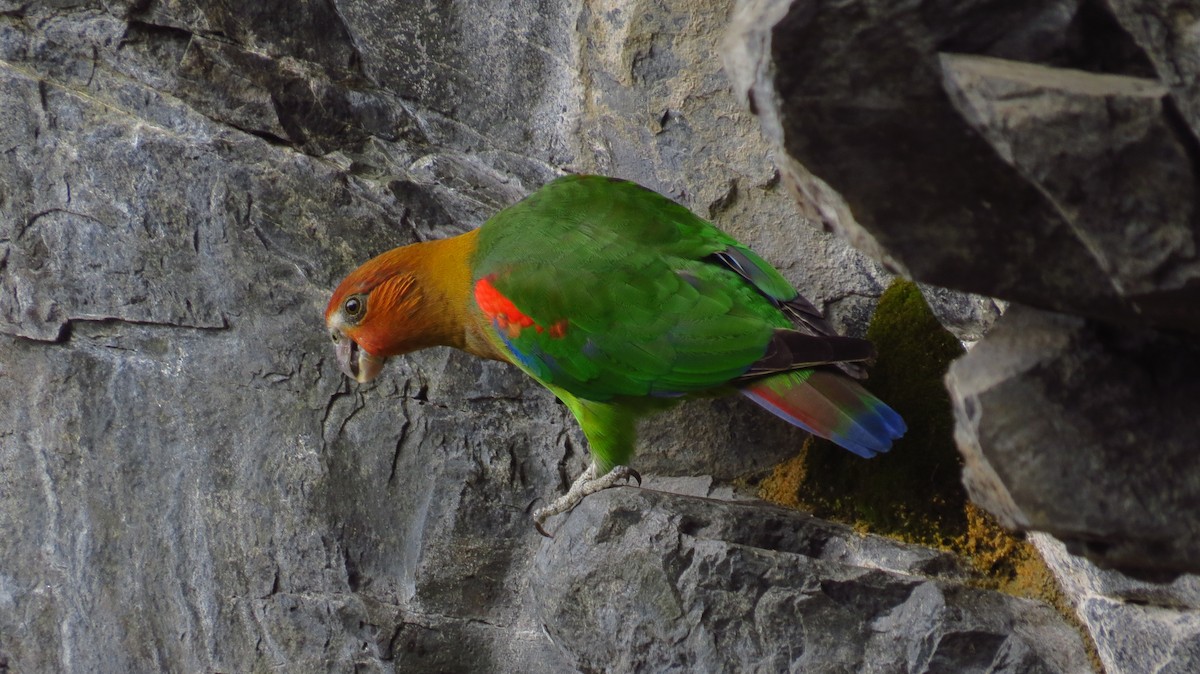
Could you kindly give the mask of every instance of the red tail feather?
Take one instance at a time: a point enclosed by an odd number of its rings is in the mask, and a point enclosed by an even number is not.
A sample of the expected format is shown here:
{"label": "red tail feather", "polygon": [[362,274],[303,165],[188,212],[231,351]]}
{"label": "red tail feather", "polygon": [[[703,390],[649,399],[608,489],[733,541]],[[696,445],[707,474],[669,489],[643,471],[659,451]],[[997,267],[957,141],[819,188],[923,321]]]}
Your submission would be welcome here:
{"label": "red tail feather", "polygon": [[889,450],[894,440],[905,434],[906,426],[898,414],[852,379],[838,372],[823,369],[792,371],[755,380],[742,388],[743,394],[778,416],[816,435],[830,440],[854,453],[867,458]]}

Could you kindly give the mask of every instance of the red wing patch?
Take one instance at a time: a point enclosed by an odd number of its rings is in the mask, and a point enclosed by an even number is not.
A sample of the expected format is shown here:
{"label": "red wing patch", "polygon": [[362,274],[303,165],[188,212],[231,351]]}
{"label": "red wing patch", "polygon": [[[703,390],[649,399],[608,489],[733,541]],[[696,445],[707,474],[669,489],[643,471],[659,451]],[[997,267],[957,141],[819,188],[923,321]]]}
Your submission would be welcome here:
{"label": "red wing patch", "polygon": [[[507,298],[498,291],[491,282],[491,276],[480,279],[475,285],[474,292],[475,300],[482,311],[507,338],[516,339],[524,328],[534,327],[539,334],[547,331],[545,327],[536,323],[533,319],[523,313]],[[548,332],[551,338],[562,338],[566,333],[568,323],[566,319],[561,319],[550,325]]]}

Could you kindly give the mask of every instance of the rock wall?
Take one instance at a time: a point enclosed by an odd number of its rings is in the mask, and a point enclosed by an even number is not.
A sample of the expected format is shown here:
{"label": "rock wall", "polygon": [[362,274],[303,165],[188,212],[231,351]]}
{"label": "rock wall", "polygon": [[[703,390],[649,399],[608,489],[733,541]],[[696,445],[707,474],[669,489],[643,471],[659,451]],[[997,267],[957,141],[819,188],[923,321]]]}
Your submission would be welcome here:
{"label": "rock wall", "polygon": [[587,499],[560,530],[553,544],[542,547],[535,561],[534,580],[545,596],[538,609],[544,625],[580,671],[663,671],[675,668],[708,672],[832,672],[859,671],[1086,672],[1090,668],[1076,632],[1046,604],[965,586],[966,575],[950,555],[860,534],[801,513],[742,503],[721,503],[618,488]]}
{"label": "rock wall", "polygon": [[1200,667],[1193,587],[1200,560],[1192,546],[1200,521],[1200,454],[1195,453],[1199,400],[1196,389],[1200,288],[1200,136],[1196,83],[1200,70],[1200,4],[1078,0],[1015,3],[979,0],[934,6],[923,3],[751,0],[741,3],[730,37],[728,63],[737,91],[757,113],[776,148],[785,184],[819,207],[827,223],[914,279],[1014,302],[975,348],[953,365],[946,381],[954,402],[965,483],[972,498],[1013,528],[1051,533],[1066,545],[1039,538],[1094,638],[1104,665],[1111,672],[1192,671]]}
{"label": "rock wall", "polygon": [[[877,265],[811,227],[778,182],[755,120],[730,95],[717,54],[729,7],[704,3],[406,2],[150,2],[0,2],[0,410],[0,668],[15,671],[394,671],[562,672],[567,666],[533,614],[529,572],[542,539],[530,528],[528,510],[584,467],[585,444],[574,423],[552,397],[510,369],[439,349],[400,360],[372,387],[350,386],[331,362],[321,317],[329,290],[357,263],[394,245],[464,231],[566,169],[620,174],[665,191],[763,249],[844,325],[858,326],[886,278]],[[748,402],[698,402],[647,430],[642,472],[731,478],[780,459],[804,438],[784,425],[766,423]]]}
{"label": "rock wall", "polygon": [[[1050,203],[1062,172],[1089,160],[1082,153],[1066,166],[1000,166],[985,127],[1006,91],[982,101],[968,85],[955,98],[926,83],[910,92],[909,76],[944,73],[1038,87],[1042,72],[991,73],[989,60],[949,61],[932,42],[911,62],[856,45],[815,42],[797,56],[854,55],[887,71],[844,73],[831,61],[813,77],[879,82],[878,116],[841,118],[842,103],[818,111],[839,133],[808,126],[828,161],[812,161],[771,123],[769,99],[754,95],[748,108],[731,90],[720,56],[746,34],[763,44],[789,3],[644,0],[425,2],[351,0],[235,3],[206,0],[0,1],[0,484],[0,671],[439,671],[551,672],[604,669],[627,631],[594,641],[596,616],[638,616],[641,626],[691,637],[629,654],[623,670],[707,662],[723,668],[829,663],[906,670],[1087,671],[1080,640],[1043,606],[969,588],[953,560],[764,508],[621,490],[588,501],[551,542],[532,532],[527,511],[584,467],[585,444],[566,410],[512,369],[439,349],[396,360],[374,385],[350,386],[332,364],[320,316],[329,291],[358,262],[395,245],[465,231],[564,170],[606,172],[661,190],[759,249],[845,330],[859,333],[888,276],[883,267],[822,230],[835,228],[884,263],[928,281],[1122,322],[1136,311],[1163,326],[1192,330],[1194,316],[1170,303],[1192,293],[1186,189],[1177,188],[1152,216],[1171,220],[1144,264],[1126,265],[1111,254],[1138,234],[1076,236],[1078,215]],[[1091,55],[1093,30],[1116,30],[1099,6],[1022,4],[1045,27],[1008,40],[1021,46],[1069,24],[1059,52],[1121,65],[1118,78],[1067,92],[1092,104],[1118,90],[1126,156],[1170,156],[1146,190],[1188,173],[1190,113],[1188,32],[1170,17],[1144,22]],[[739,399],[692,403],[646,427],[637,466],[657,488],[728,498],[727,483],[793,453],[805,436]],[[966,176],[995,176],[996,212],[980,227],[1032,221],[1066,250],[1053,280],[1029,277],[1024,266],[1044,239],[1012,229],[1013,241],[975,232],[946,243],[974,185]],[[687,605],[662,624],[640,596],[605,590],[629,560],[602,521],[654,539],[623,539],[659,591]],[[935,304],[964,337],[977,339],[998,312],[990,299],[943,293]],[[914,133],[944,132],[932,146],[885,114],[910,93],[938,109]],[[908,154],[958,177],[947,187],[896,160]],[[947,30],[987,17],[955,6],[934,13]],[[760,570],[778,582],[764,605],[765,584],[727,584]],[[879,177],[900,170],[918,182],[909,194]],[[869,14],[882,32],[905,34],[889,15]],[[1126,285],[1083,286],[1104,274],[1120,274]],[[1154,14],[1126,2],[1112,16]],[[586,598],[597,612],[582,616],[570,597]],[[955,284],[951,272],[965,269],[979,279]],[[1041,303],[1037,294],[1061,281],[1061,292]],[[736,13],[743,31],[722,46]],[[894,224],[890,234],[859,222]]]}

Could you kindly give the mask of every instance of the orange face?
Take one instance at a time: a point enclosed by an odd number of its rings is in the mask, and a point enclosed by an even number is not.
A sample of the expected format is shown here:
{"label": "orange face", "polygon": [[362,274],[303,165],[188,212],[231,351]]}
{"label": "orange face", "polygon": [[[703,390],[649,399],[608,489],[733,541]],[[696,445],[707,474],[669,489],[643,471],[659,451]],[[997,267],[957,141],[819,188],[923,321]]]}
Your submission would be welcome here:
{"label": "orange face", "polygon": [[466,347],[467,307],[470,297],[470,272],[468,266],[475,244],[476,229],[460,236],[400,246],[371,259],[350,273],[335,290],[327,307],[325,317],[339,365],[344,373],[359,382],[369,381],[378,374],[386,358],[434,346]]}
{"label": "orange face", "polygon": [[361,383],[369,381],[379,373],[387,357],[413,350],[411,336],[416,325],[406,318],[416,315],[420,297],[414,275],[399,268],[394,250],[368,261],[346,277],[334,292],[325,312],[326,324],[333,342],[338,365],[347,376]]}

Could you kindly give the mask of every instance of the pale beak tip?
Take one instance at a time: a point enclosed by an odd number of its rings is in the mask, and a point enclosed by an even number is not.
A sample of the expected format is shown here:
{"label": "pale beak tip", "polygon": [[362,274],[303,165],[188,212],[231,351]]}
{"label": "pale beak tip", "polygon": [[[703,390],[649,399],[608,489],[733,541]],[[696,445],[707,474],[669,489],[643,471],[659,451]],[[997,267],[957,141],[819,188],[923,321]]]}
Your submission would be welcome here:
{"label": "pale beak tip", "polygon": [[360,349],[357,361],[357,371],[358,375],[355,380],[360,383],[365,383],[374,379],[382,369],[386,359],[373,356]]}
{"label": "pale beak tip", "polygon": [[343,334],[339,329],[335,328],[330,331],[334,347],[336,360],[340,370],[349,378],[359,383],[366,383],[372,380],[378,375],[386,361],[385,357],[378,357],[370,354],[363,349],[352,339]]}

